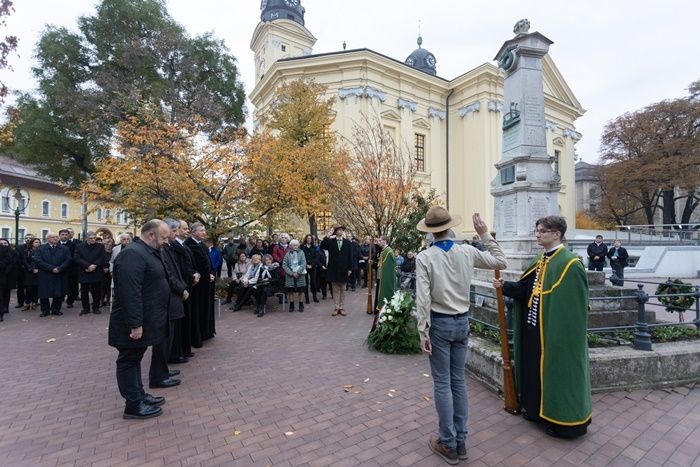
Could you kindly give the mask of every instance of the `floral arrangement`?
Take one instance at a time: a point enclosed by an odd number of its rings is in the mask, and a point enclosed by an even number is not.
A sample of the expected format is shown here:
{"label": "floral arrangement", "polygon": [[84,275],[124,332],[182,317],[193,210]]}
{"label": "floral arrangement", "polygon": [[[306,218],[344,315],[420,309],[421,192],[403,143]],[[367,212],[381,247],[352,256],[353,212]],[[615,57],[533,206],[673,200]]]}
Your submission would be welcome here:
{"label": "floral arrangement", "polygon": [[420,341],[414,313],[415,301],[409,291],[399,290],[394,293],[390,301],[385,301],[376,320],[376,326],[369,334],[367,341],[369,347],[380,352],[390,354],[401,354],[420,353]]}
{"label": "floral arrangement", "polygon": [[692,284],[686,283],[679,279],[669,280],[657,287],[656,294],[660,303],[665,306],[667,311],[672,313],[677,312],[679,316],[679,321],[683,323],[684,319],[683,312],[691,308],[695,304],[695,299],[692,295],[678,296],[668,296],[665,294],[692,294],[694,291]]}

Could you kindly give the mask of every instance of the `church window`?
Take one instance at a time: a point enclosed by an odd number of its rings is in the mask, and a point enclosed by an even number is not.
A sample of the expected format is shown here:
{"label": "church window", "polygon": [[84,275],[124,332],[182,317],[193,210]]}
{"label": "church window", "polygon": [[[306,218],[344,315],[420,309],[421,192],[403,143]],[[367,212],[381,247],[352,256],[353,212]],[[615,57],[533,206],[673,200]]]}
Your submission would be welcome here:
{"label": "church window", "polygon": [[421,172],[425,172],[425,135],[417,133],[415,133],[414,138],[414,165],[416,170]]}
{"label": "church window", "polygon": [[62,203],[61,206],[61,218],[67,218],[68,216],[68,204],[66,203]]}

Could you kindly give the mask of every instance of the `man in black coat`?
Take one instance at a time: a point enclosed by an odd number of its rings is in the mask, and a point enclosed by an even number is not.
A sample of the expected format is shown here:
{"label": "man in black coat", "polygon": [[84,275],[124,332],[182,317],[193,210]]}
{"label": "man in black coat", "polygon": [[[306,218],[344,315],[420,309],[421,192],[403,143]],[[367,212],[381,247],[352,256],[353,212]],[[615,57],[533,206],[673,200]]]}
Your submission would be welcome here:
{"label": "man in black coat", "polygon": [[37,280],[38,284],[38,296],[40,300],[41,318],[50,315],[62,315],[61,309],[63,298],[67,294],[68,286],[67,270],[71,267],[72,261],[69,248],[60,244],[58,236],[54,232],[49,232],[45,235],[47,243],[41,246],[34,255],[34,262],[39,270]]}
{"label": "man in black coat", "polygon": [[124,418],[148,418],[160,415],[163,411],[159,406],[165,402],[165,398],[151,396],[144,391],[141,375],[141,361],[148,346],[155,346],[166,338],[167,319],[170,290],[167,273],[161,257],[160,247],[168,241],[169,229],[166,224],[156,218],[145,224],[141,230],[141,236],[122,250],[115,260],[113,273],[114,283],[114,298],[109,323],[108,344],[120,351],[116,362],[116,376],[120,393],[126,402]]}
{"label": "man in black coat", "polygon": [[192,300],[192,306],[197,309],[192,318],[191,335],[193,347],[198,348],[202,347],[202,342],[215,336],[213,298],[213,283],[215,278],[212,268],[207,246],[204,242],[206,231],[204,225],[200,223],[194,223],[191,228],[191,236],[184,243],[192,253],[195,269],[201,276],[200,281],[193,287]]}
{"label": "man in black coat", "polygon": [[348,279],[346,290],[350,289],[353,293],[356,289],[357,284],[360,280],[360,267],[361,251],[360,246],[356,237],[352,237],[350,245],[351,245],[351,274]]}
{"label": "man in black coat", "polygon": [[25,284],[24,277],[26,272],[23,259],[25,258],[27,250],[31,250],[31,245],[35,237],[33,234],[25,234],[25,243],[17,246],[16,250],[17,256],[21,259],[20,268],[17,281],[17,304],[14,308],[22,308],[26,301],[25,292]]}
{"label": "man in black coat", "polygon": [[334,302],[334,310],[331,316],[346,316],[344,308],[344,299],[346,284],[352,272],[351,259],[351,242],[344,238],[345,226],[336,226],[328,232],[328,233],[321,243],[321,248],[328,251],[328,264],[326,274],[326,280],[332,283],[332,291]]}
{"label": "man in black coat", "polygon": [[79,268],[73,261],[76,246],[81,242],[73,239],[73,229],[68,228],[59,230],[59,241],[61,245],[69,249],[71,261],[71,265],[67,268],[66,273],[67,280],[66,301],[67,308],[72,308],[74,301],[79,297],[79,283],[78,270]]}
{"label": "man in black coat", "polygon": [[187,223],[183,221],[176,220],[176,235],[174,240],[169,242],[182,274],[188,286],[188,291],[189,295],[188,299],[183,301],[184,311],[184,318],[175,323],[175,339],[170,357],[169,363],[179,364],[188,362],[188,358],[193,357],[191,342],[191,330],[193,313],[192,294],[193,287],[199,282],[201,275],[194,269],[194,261],[191,250],[184,243],[188,236],[189,230]]}
{"label": "man in black coat", "polygon": [[176,323],[181,321],[184,317],[184,308],[183,301],[189,297],[188,287],[182,275],[174,253],[169,242],[174,240],[179,227],[179,222],[173,219],[163,219],[169,228],[170,233],[168,242],[161,246],[161,256],[166,269],[170,290],[168,305],[168,318],[167,337],[158,344],[153,346],[151,364],[149,372],[149,388],[167,388],[179,385],[181,381],[172,377],[180,374],[179,370],[169,371],[168,362],[174,344]]}
{"label": "man in black coat", "polygon": [[624,286],[624,268],[628,266],[628,258],[629,256],[627,250],[621,246],[621,240],[616,239],[606,255],[610,259],[610,264],[614,274],[612,281],[613,285]]}
{"label": "man in black coat", "polygon": [[82,309],[79,315],[89,314],[91,309],[90,304],[90,295],[92,295],[92,312],[96,314],[100,314],[100,310],[102,286],[104,274],[104,269],[108,267],[105,255],[105,250],[103,245],[96,242],[96,233],[90,230],[86,235],[85,242],[78,244],[75,248],[73,259],[75,264],[78,269],[78,280],[80,284],[80,293],[82,305]]}
{"label": "man in black coat", "polygon": [[594,242],[588,245],[587,254],[589,259],[588,268],[589,271],[602,271],[604,266],[606,256],[608,252],[607,245],[603,241],[602,235],[597,235]]}

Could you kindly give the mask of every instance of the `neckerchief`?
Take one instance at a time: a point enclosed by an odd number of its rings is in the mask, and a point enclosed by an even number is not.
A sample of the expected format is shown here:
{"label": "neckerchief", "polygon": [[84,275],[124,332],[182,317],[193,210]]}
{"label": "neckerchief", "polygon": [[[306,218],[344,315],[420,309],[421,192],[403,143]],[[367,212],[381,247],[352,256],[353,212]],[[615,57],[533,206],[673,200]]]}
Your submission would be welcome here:
{"label": "neckerchief", "polygon": [[454,244],[454,241],[450,240],[441,240],[433,243],[433,245],[438,247],[444,251],[447,252],[451,249]]}

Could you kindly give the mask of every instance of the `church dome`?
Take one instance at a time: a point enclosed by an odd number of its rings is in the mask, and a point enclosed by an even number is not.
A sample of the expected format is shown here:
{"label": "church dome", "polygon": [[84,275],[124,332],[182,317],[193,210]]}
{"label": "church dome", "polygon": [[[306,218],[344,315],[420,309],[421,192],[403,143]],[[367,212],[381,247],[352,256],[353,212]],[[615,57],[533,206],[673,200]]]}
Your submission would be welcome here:
{"label": "church dome", "polygon": [[261,0],[261,14],[260,19],[264,22],[269,22],[280,19],[286,19],[294,21],[304,26],[305,22],[304,19],[305,9],[301,4],[300,0]]}
{"label": "church dome", "polygon": [[422,48],[422,37],[419,35],[417,40],[418,48],[415,50],[406,58],[405,63],[410,66],[432,75],[436,75],[436,60],[434,55],[427,50]]}

